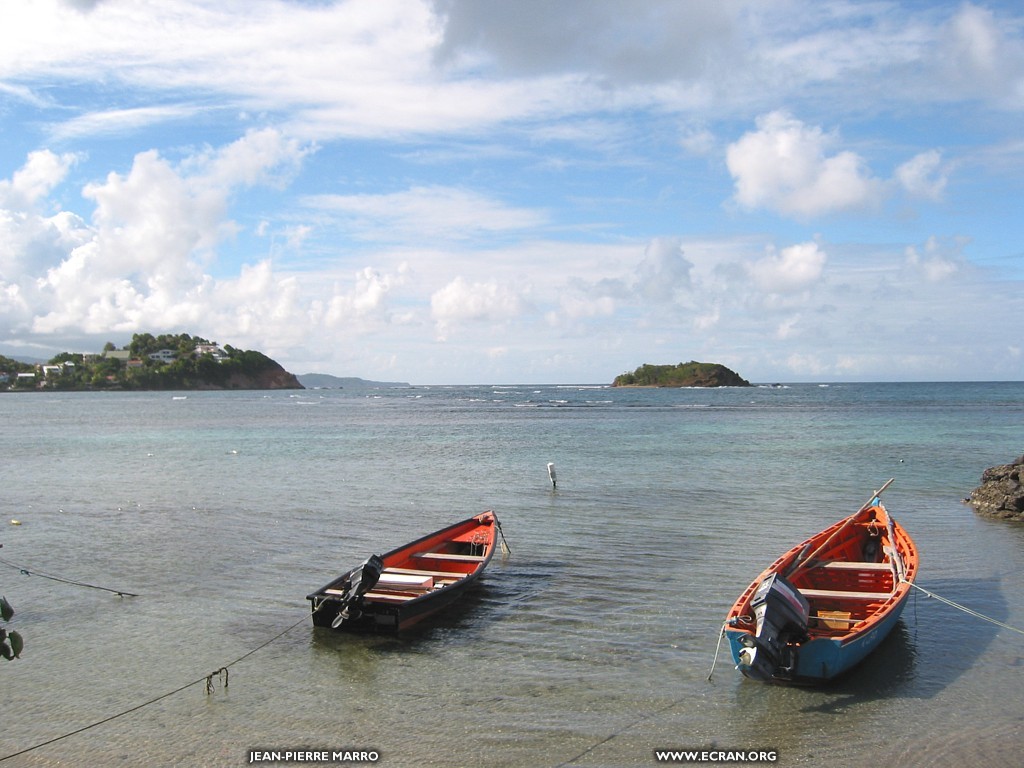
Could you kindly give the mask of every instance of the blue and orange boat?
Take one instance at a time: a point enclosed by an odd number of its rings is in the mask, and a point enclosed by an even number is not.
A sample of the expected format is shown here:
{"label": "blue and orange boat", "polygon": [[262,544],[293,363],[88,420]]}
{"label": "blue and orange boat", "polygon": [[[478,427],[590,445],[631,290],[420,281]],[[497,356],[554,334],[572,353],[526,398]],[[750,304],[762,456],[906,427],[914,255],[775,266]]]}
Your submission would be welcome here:
{"label": "blue and orange boat", "polygon": [[812,685],[831,680],[858,664],[883,641],[899,620],[918,570],[919,556],[913,540],[886,510],[879,496],[892,483],[891,479],[858,511],[792,548],[776,560],[746,588],[729,611],[724,628],[737,668],[747,677],[757,681]]}
{"label": "blue and orange boat", "polygon": [[501,526],[491,510],[441,529],[382,555],[374,555],[308,596],[314,626],[346,631],[396,634],[405,631],[453,603],[480,577],[494,554],[496,532]]}

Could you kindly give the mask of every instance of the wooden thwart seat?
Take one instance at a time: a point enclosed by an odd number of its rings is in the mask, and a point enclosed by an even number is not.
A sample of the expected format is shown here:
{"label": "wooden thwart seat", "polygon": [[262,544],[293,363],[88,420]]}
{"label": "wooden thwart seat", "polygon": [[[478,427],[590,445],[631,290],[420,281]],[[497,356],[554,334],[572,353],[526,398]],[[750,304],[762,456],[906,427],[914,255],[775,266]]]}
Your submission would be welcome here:
{"label": "wooden thwart seat", "polygon": [[854,591],[799,588],[799,592],[806,597],[845,599],[873,601],[884,601],[890,599],[894,593],[878,592],[868,592]]}
{"label": "wooden thwart seat", "polygon": [[402,568],[396,567],[388,567],[384,569],[385,573],[390,572],[398,574],[404,574],[426,576],[431,576],[437,579],[453,579],[457,580],[466,576],[466,574],[455,572],[448,572]]}
{"label": "wooden thwart seat", "polygon": [[893,566],[889,563],[883,562],[829,561],[820,565],[820,568],[831,570],[852,570],[875,571],[891,571]]}
{"label": "wooden thwart seat", "polygon": [[416,552],[413,556],[419,558],[428,558],[453,561],[454,562],[482,562],[487,559],[485,555],[464,555],[448,553],[432,552]]}
{"label": "wooden thwart seat", "polygon": [[[415,594],[398,592],[386,592],[368,591],[362,597],[376,600],[398,602],[405,602],[426,593],[422,592]],[[326,589],[324,594],[343,596],[347,594],[345,590]]]}

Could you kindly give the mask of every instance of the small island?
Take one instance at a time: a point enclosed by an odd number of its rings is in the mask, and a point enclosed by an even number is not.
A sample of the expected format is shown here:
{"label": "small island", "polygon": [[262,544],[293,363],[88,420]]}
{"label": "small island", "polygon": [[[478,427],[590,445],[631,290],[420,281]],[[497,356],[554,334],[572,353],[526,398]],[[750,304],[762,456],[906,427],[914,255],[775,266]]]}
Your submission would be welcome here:
{"label": "small island", "polygon": [[297,378],[272,359],[257,351],[241,350],[187,334],[153,336],[146,333],[134,335],[130,344],[120,349],[108,341],[102,351],[94,354],[60,353],[45,364],[29,364],[0,356],[0,391],[205,390],[259,390],[304,388]]}
{"label": "small island", "polygon": [[631,373],[625,373],[615,377],[612,387],[748,387],[753,385],[735,372],[720,364],[691,361],[674,365],[656,365],[644,364]]}

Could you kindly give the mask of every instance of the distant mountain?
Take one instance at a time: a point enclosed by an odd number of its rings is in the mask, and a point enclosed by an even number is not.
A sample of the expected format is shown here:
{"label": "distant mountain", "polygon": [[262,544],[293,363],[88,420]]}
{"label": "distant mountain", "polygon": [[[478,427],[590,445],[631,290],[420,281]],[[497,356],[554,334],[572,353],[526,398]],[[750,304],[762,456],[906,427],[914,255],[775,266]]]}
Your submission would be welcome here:
{"label": "distant mountain", "polygon": [[30,357],[26,357],[18,355],[10,355],[8,358],[27,365],[42,365],[48,362],[46,359]]}
{"label": "distant mountain", "polygon": [[329,374],[313,373],[307,373],[297,377],[300,383],[307,389],[340,389],[344,388],[351,389],[369,388],[410,387],[410,384],[402,382],[383,382],[366,380],[355,377],[337,377]]}

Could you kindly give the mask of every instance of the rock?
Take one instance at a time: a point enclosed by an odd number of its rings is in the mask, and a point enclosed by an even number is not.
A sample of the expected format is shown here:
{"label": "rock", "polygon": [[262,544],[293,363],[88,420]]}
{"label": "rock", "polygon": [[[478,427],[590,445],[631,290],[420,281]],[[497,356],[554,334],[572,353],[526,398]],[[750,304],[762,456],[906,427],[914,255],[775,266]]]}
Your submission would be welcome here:
{"label": "rock", "polygon": [[985,470],[981,478],[981,485],[974,489],[967,501],[977,513],[990,517],[1024,522],[1024,463],[1024,454],[1010,464],[991,467]]}

